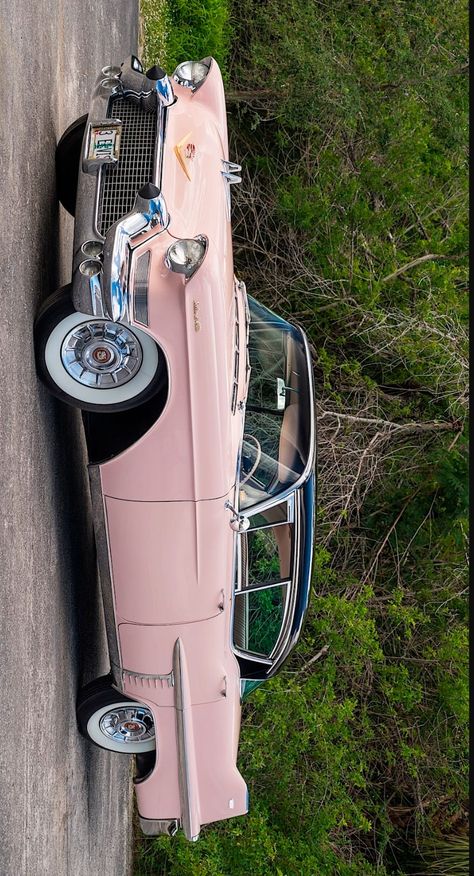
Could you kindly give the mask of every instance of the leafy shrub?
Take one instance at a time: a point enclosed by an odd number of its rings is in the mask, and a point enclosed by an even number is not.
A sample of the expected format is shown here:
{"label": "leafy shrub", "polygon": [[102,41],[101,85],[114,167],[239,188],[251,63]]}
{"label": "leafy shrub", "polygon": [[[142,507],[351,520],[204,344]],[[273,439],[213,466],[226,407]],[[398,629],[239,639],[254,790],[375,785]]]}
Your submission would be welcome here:
{"label": "leafy shrub", "polygon": [[229,26],[229,12],[227,0],[165,0],[141,0],[141,9],[144,34],[145,51],[147,63],[155,63],[158,59],[171,73],[180,61],[191,59],[196,60],[211,55],[225,69],[229,46],[230,31]]}

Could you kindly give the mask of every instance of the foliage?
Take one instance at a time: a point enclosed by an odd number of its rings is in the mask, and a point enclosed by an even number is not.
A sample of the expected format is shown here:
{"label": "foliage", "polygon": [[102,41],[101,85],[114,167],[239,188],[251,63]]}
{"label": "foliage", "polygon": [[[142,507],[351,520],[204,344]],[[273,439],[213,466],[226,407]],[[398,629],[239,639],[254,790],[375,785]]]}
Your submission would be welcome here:
{"label": "foliage", "polygon": [[467,837],[453,835],[442,840],[436,840],[425,844],[423,851],[423,855],[427,863],[427,867],[425,871],[426,876],[443,876],[448,873],[452,876],[468,876],[469,870],[469,841]]}
{"label": "foliage", "polygon": [[224,0],[165,0],[141,0],[141,11],[144,33],[143,37],[146,63],[152,64],[158,61],[170,72],[182,61],[190,59],[198,59],[211,55],[225,68],[230,36],[228,3]]}
{"label": "foliage", "polygon": [[[173,1],[167,4],[175,17],[167,37],[168,68],[185,57],[215,53],[226,65],[231,150],[244,167],[242,188],[233,187],[236,269],[259,300],[306,327],[313,350],[317,393],[319,506],[313,596],[305,633],[292,660],[278,677],[252,693],[244,705],[239,766],[250,788],[251,814],[204,830],[198,844],[165,839],[140,842],[135,872],[190,876],[271,876],[377,876],[406,872],[423,837],[432,847],[430,872],[445,872],[443,839],[465,833],[467,821],[467,444],[467,291],[466,250],[467,14],[464,2],[437,0],[334,0],[330,2],[240,0],[230,5],[204,0],[185,6]],[[217,35],[206,37],[211,8]]]}

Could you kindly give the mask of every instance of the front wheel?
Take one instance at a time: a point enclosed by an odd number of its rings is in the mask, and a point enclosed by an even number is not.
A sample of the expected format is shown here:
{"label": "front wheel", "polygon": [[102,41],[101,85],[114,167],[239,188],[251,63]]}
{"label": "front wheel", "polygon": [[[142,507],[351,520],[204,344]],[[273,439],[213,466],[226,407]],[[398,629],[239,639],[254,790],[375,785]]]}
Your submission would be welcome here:
{"label": "front wheel", "polygon": [[83,410],[95,412],[115,412],[129,410],[142,404],[149,399],[161,388],[166,376],[166,368],[163,354],[153,339],[143,331],[129,325],[78,312],[74,309],[70,295],[70,287],[66,287],[50,297],[41,308],[35,324],[35,338],[37,369],[39,376],[53,394],[62,400]]}
{"label": "front wheel", "polygon": [[156,744],[153,714],[148,707],[127,697],[113,688],[109,675],[95,680],[80,690],[76,708],[79,730],[83,736],[101,748],[126,754],[141,754],[155,750]]}

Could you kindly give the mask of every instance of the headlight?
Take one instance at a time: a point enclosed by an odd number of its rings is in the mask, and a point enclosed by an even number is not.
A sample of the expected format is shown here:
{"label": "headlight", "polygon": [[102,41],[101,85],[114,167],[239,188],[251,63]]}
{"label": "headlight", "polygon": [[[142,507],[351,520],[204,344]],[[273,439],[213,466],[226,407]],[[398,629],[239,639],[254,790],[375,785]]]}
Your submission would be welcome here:
{"label": "headlight", "polygon": [[206,58],[199,61],[184,61],[177,66],[173,74],[174,80],[184,87],[190,88],[194,91],[203,83],[210,69],[211,58]]}
{"label": "headlight", "polygon": [[202,263],[206,254],[208,244],[207,237],[200,235],[192,239],[182,239],[175,242],[168,248],[165,258],[165,264],[171,271],[185,275],[186,280],[193,276]]}

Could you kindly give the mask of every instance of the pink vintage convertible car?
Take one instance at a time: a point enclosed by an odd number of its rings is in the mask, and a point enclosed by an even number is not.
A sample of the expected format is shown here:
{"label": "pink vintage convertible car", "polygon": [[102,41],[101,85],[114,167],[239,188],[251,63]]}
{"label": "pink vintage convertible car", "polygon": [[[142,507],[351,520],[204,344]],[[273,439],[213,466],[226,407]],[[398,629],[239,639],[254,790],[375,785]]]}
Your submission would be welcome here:
{"label": "pink vintage convertible car", "polygon": [[191,841],[197,839],[202,825],[248,812],[247,787],[236,766],[242,698],[278,671],[299,636],[310,590],[314,493],[314,418],[311,361],[304,333],[247,296],[245,286],[233,274],[230,185],[240,181],[239,166],[229,161],[225,101],[220,71],[213,58],[179,64],[171,78],[157,65],[146,72],[133,55],[119,67],[105,67],[97,78],[89,113],[67,129],[56,150],[60,201],[75,217],[72,283],[49,298],[38,313],[35,328],[37,366],[41,378],[55,396],[82,409],[87,445],[96,542],[111,665],[110,673],[82,688],[77,702],[78,727],[86,737],[105,749],[136,755],[135,785],[141,826],[145,834],[174,833],[180,826]]}

